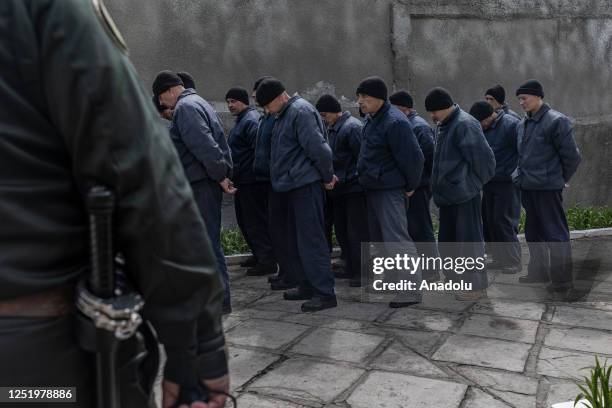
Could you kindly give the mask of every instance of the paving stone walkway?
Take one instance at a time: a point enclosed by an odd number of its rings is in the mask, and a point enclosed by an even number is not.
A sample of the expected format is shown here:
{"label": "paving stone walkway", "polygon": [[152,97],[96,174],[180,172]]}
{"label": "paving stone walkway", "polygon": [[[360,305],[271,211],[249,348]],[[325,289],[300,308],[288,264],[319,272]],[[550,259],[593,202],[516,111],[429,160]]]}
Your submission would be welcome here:
{"label": "paving stone walkway", "polygon": [[311,314],[300,313],[300,302],[282,301],[282,292],[271,292],[265,278],[246,277],[244,268],[230,267],[235,312],[223,319],[229,347],[233,394],[239,396],[239,408],[287,408],[310,407],[343,408],[543,408],[555,403],[574,399],[578,392],[574,380],[580,380],[586,371],[580,369],[593,365],[595,355],[612,358],[612,238],[593,238],[574,241],[574,258],[578,285],[590,290],[584,301],[569,303],[548,301],[543,285],[520,285],[517,275],[503,275],[490,272],[489,300],[475,302],[457,302],[451,294],[427,293],[421,305],[405,309],[390,309],[384,303],[361,303],[361,289],[349,287],[347,281],[337,280],[339,307]]}

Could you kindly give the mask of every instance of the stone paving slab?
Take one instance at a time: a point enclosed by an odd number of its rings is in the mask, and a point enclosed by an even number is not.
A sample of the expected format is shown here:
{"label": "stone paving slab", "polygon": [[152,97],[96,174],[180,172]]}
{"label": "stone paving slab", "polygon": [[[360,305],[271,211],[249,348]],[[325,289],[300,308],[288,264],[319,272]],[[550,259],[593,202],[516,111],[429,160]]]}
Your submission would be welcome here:
{"label": "stone paving slab", "polygon": [[318,328],[292,347],[289,351],[297,353],[343,361],[358,363],[363,361],[384,341],[384,337],[352,332],[325,328]]}
{"label": "stone paving slab", "polygon": [[[244,394],[239,397],[237,401],[239,408],[304,408],[304,405],[299,405],[289,402],[260,396],[252,394]],[[235,408],[230,405],[232,404],[227,404],[225,408]]]}
{"label": "stone paving slab", "polygon": [[238,345],[269,348],[270,349],[277,349],[289,343],[310,328],[303,325],[259,319],[253,319],[244,322],[235,327],[226,334],[229,342]]}
{"label": "stone paving slab", "polygon": [[440,332],[422,331],[407,329],[385,328],[385,331],[393,336],[398,342],[421,355],[431,356],[440,340],[445,334]]}
{"label": "stone paving slab", "polygon": [[373,303],[367,303],[345,302],[340,301],[338,307],[317,312],[319,314],[340,318],[353,319],[358,320],[373,321],[383,314],[387,313],[389,309],[387,304]]}
{"label": "stone paving slab", "polygon": [[465,407],[474,408],[512,408],[511,406],[495,398],[489,394],[485,392],[475,388],[471,388],[468,392],[466,400]]}
{"label": "stone paving slab", "polygon": [[501,298],[504,299],[509,299],[521,301],[538,302],[543,302],[550,298],[544,287],[531,287],[523,285],[517,285],[499,284],[495,283],[487,289],[488,298],[495,299]]}
{"label": "stone paving slab", "polygon": [[422,330],[444,331],[448,331],[457,325],[459,320],[461,319],[461,315],[456,313],[453,314],[444,312],[419,309],[409,307],[407,308],[398,309],[387,319],[386,324]]}
{"label": "stone paving slab", "polygon": [[481,336],[527,343],[534,343],[539,322],[535,321],[514,319],[505,317],[482,315],[475,314],[465,320],[458,333]]}
{"label": "stone paving slab", "polygon": [[470,366],[459,366],[454,369],[460,374],[469,380],[483,387],[502,392],[512,392],[530,395],[536,395],[537,391],[538,383],[537,379],[527,377],[523,375],[506,371],[488,369]]}
{"label": "stone paving slab", "polygon": [[339,318],[324,315],[316,313],[311,314],[288,314],[280,319],[284,321],[308,325],[312,326],[329,328],[333,329],[355,331],[376,331],[370,327],[370,323],[362,321]]}
{"label": "stone paving slab", "polygon": [[272,396],[279,396],[297,402],[304,401],[321,405],[331,402],[340,394],[351,386],[365,371],[360,369],[334,364],[322,363],[304,359],[289,359],[273,370],[253,382],[247,389],[251,391]]}
{"label": "stone paving slab", "polygon": [[444,343],[432,357],[435,360],[452,362],[471,365],[496,368],[519,372],[523,371],[528,354],[531,345],[494,339],[462,335],[453,335]]}
{"label": "stone paving slab", "polygon": [[516,408],[534,408],[536,405],[536,395],[526,395],[518,393],[510,392],[502,392],[495,390],[489,390],[496,396]]}
{"label": "stone paving slab", "polygon": [[243,386],[248,381],[274,362],[278,360],[280,356],[260,351],[243,349],[238,347],[231,347],[228,354],[229,358],[229,368],[231,375],[231,385],[233,389]]}
{"label": "stone paving slab", "polygon": [[551,328],[545,339],[544,344],[552,347],[603,354],[610,353],[612,349],[612,334],[608,332],[604,332],[590,329],[576,328]]}
{"label": "stone paving slab", "polygon": [[433,407],[458,408],[467,389],[466,385],[452,382],[421,378],[407,375],[372,371],[364,382],[356,388],[347,401],[351,408],[402,408],[406,407],[415,408],[428,408]]}
{"label": "stone paving slab", "polygon": [[576,397],[580,392],[579,388],[575,383],[569,382],[557,382],[550,385],[549,391],[547,396],[546,405],[547,408],[552,406],[552,404],[569,401],[574,401]]}
{"label": "stone paving slab", "polygon": [[542,315],[546,308],[544,304],[532,302],[525,302],[506,299],[487,299],[476,304],[471,308],[471,312],[507,317],[512,317],[527,320],[534,320],[539,321],[542,317]]}
{"label": "stone paving slab", "polygon": [[612,312],[570,307],[566,306],[556,306],[552,321],[552,322],[566,325],[575,326],[606,330],[612,330]]}
{"label": "stone paving slab", "polygon": [[[552,377],[582,380],[584,376],[588,376],[589,370],[584,367],[591,367],[595,365],[595,355],[586,353],[568,350],[559,350],[543,347],[540,352],[537,364],[537,373],[543,375]],[[606,356],[599,356],[601,360],[605,360]],[[612,353],[612,346],[609,351]]]}
{"label": "stone paving slab", "polygon": [[423,294],[423,299],[421,304],[415,306],[416,308],[435,309],[451,312],[462,312],[468,310],[475,303],[473,302],[457,301],[453,293],[445,293],[427,292]]}
{"label": "stone paving slab", "polygon": [[439,368],[429,360],[404,346],[400,343],[396,341],[379,356],[375,359],[371,365],[373,368],[390,371],[407,373],[419,376],[449,378],[447,373]]}

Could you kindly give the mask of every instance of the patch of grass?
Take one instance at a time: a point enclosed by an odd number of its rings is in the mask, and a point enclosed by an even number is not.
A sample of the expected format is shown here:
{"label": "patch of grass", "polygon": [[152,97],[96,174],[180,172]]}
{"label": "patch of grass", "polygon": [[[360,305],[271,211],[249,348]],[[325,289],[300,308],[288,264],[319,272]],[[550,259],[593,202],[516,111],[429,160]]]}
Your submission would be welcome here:
{"label": "patch of grass", "polygon": [[249,253],[250,249],[240,229],[236,228],[229,229],[222,229],[221,234],[221,241],[222,247],[226,256],[231,255],[245,253]]}
{"label": "patch of grass", "polygon": [[[608,228],[612,227],[612,208],[608,207],[589,207],[573,206],[567,210],[566,214],[570,230],[579,230],[599,228]],[[242,253],[249,253],[250,249],[247,244],[241,232],[238,228],[232,228],[228,229],[222,229],[221,236],[222,247],[226,255],[230,255]],[[521,209],[519,225],[519,232],[524,234],[525,218],[525,210]],[[439,222],[435,214],[432,214],[432,218],[436,235],[439,228]],[[332,241],[334,246],[338,246],[335,231],[332,235]]]}

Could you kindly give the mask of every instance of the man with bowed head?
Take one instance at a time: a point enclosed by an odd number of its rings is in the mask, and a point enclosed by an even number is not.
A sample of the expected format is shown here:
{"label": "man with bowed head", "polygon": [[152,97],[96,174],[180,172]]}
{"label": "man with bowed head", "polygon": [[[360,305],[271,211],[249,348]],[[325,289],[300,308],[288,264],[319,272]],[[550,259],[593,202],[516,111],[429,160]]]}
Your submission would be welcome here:
{"label": "man with bowed head", "polygon": [[256,92],[257,103],[271,114],[277,116],[272,135],[270,175],[273,189],[286,195],[288,208],[288,231],[289,251],[295,259],[293,274],[298,287],[284,293],[285,300],[306,300],[301,307],[304,312],[316,311],[337,306],[329,249],[325,237],[324,204],[325,199],[322,181],[327,189],[332,189],[336,181],[332,166],[332,152],[325,138],[325,128],[318,113],[314,107],[298,95],[290,97],[281,81],[270,77],[260,83]]}
{"label": "man with bowed head", "polygon": [[[484,258],[484,248],[481,209],[481,193],[483,185],[493,177],[495,170],[495,157],[484,136],[479,122],[453,102],[451,95],[444,88],[435,88],[428,93],[425,102],[426,109],[430,113],[432,121],[437,124],[436,133],[436,142],[432,172],[432,188],[434,201],[440,210],[439,249],[441,257],[468,257],[473,259]],[[456,281],[461,280],[472,285],[472,290],[456,294],[458,300],[467,301],[476,300],[486,297],[486,289],[488,285],[486,270],[473,269],[462,274],[445,271],[447,279]]]}

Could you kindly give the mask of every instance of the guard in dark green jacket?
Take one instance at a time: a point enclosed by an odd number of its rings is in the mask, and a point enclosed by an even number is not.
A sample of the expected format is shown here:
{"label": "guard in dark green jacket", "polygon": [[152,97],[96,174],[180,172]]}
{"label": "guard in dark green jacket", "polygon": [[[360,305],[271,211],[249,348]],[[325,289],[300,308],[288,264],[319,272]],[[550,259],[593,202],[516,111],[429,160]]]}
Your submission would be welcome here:
{"label": "guard in dark green jacket", "polygon": [[526,212],[525,235],[529,245],[530,257],[527,275],[518,279],[522,283],[545,282],[552,281],[548,291],[559,293],[561,297],[566,296],[573,287],[571,247],[568,225],[562,203],[562,191],[576,171],[581,161],[581,155],[574,139],[572,122],[568,117],[552,109],[543,101],[544,93],[542,85],[537,80],[529,80],[516,91],[520,103],[527,116],[517,125],[519,159],[517,168],[513,176],[514,182],[521,190],[521,199]]}
{"label": "guard in dark green jacket", "polygon": [[[74,284],[88,273],[88,219],[84,207],[84,195],[92,185],[103,184],[112,190],[116,198],[116,245],[126,258],[126,274],[146,300],[145,317],[152,322],[167,353],[163,386],[165,404],[171,405],[180,384],[194,385],[197,375],[210,384],[212,379],[227,391],[228,376],[220,314],[223,291],[209,239],[171,141],[126,54],[126,49],[100,0],[4,0],[0,4],[0,216],[2,220],[0,258],[0,383],[4,386],[77,386],[77,402],[65,405],[72,407],[93,407],[93,357],[78,347],[75,341]],[[223,407],[224,396],[212,397]]]}
{"label": "guard in dark green jacket", "polygon": [[[495,156],[484,136],[480,123],[454,103],[449,93],[442,88],[434,88],[427,96],[425,100],[426,109],[431,113],[432,120],[438,124],[436,131],[436,142],[432,174],[432,185],[434,201],[440,207],[439,249],[442,257],[484,259],[484,245],[481,212],[481,192],[483,187],[495,174]],[[446,277],[456,282],[461,279],[472,285],[472,290],[457,295],[458,300],[477,300],[486,296],[486,289],[488,285],[487,275],[485,269],[474,269],[462,275],[445,269]]]}

